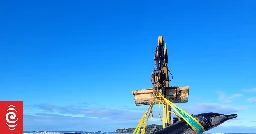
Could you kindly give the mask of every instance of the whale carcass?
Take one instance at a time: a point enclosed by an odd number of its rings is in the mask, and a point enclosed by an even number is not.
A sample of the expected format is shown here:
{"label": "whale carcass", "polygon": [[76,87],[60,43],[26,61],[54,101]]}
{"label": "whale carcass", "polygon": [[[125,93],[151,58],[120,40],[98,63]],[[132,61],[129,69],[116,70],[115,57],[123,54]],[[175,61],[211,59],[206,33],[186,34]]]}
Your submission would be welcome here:
{"label": "whale carcass", "polygon": [[[228,115],[216,113],[201,113],[203,114],[193,115],[192,116],[197,119],[204,128],[204,131],[207,131],[225,122],[226,121],[237,117],[237,114],[232,114]],[[190,126],[182,119],[179,121],[177,121],[177,119],[174,119],[174,122],[175,123],[169,126],[164,129],[161,130],[154,133],[152,134],[196,134]],[[176,120],[176,123],[175,121]]]}

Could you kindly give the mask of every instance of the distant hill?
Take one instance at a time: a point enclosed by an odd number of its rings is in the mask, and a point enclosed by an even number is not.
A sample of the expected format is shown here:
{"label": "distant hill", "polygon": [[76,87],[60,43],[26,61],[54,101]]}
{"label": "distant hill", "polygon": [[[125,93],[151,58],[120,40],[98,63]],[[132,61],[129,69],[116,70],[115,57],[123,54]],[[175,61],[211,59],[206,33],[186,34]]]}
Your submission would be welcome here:
{"label": "distant hill", "polygon": [[[147,125],[146,128],[146,132],[147,134],[151,133],[155,131],[161,130],[162,129],[162,125],[150,124],[152,125]],[[114,132],[119,133],[131,133],[136,129],[134,128],[124,128],[122,129],[118,129]]]}

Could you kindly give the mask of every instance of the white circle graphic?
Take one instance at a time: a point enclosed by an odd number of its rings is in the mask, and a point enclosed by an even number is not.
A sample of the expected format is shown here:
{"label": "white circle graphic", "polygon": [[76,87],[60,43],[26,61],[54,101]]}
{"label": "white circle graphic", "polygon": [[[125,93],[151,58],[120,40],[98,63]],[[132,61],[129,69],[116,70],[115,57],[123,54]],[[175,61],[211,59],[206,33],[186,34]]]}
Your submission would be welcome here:
{"label": "white circle graphic", "polygon": [[17,123],[18,119],[16,116],[17,111],[16,110],[14,105],[10,105],[7,110],[6,117],[6,124],[9,128],[11,130],[15,130],[16,125],[17,127],[16,121]]}

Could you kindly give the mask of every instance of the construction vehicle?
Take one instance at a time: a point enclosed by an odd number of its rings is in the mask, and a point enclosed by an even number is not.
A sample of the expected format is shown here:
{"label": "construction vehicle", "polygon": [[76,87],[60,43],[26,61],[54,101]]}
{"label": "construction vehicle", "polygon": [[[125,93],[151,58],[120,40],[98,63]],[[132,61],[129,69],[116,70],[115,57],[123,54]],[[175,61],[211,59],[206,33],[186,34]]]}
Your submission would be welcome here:
{"label": "construction vehicle", "polygon": [[136,106],[145,105],[150,105],[146,111],[143,115],[140,121],[132,134],[145,134],[148,120],[152,113],[153,106],[156,104],[163,104],[163,114],[161,118],[163,128],[172,125],[171,118],[172,113],[175,114],[178,119],[183,119],[189,124],[196,134],[201,134],[204,129],[202,125],[193,117],[189,114],[173,103],[184,103],[188,102],[189,90],[189,86],[182,87],[174,86],[170,86],[169,84],[171,80],[169,77],[170,73],[172,80],[173,78],[168,68],[168,54],[165,41],[164,43],[163,36],[158,36],[158,44],[156,48],[155,53],[154,59],[155,67],[151,75],[152,88],[149,88],[141,90],[136,90],[131,93],[133,93]]}

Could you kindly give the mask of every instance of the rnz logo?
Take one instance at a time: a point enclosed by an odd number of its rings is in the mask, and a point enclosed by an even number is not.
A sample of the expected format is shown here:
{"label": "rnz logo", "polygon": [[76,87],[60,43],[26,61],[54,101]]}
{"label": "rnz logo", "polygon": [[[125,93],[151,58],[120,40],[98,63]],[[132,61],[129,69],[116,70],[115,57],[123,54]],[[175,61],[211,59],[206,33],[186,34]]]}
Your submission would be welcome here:
{"label": "rnz logo", "polygon": [[11,130],[15,130],[16,125],[17,127],[16,121],[17,123],[18,119],[16,116],[17,111],[16,110],[14,105],[10,105],[7,110],[6,117],[6,124],[9,128]]}

